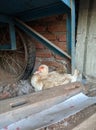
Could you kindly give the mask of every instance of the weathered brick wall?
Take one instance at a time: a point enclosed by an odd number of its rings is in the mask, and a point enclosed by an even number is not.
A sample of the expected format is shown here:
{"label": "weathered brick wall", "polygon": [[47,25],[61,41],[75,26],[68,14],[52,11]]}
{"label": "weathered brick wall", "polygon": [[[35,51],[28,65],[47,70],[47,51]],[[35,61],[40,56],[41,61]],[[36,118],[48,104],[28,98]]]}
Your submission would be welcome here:
{"label": "weathered brick wall", "polygon": [[[57,15],[59,16],[54,16],[45,18],[31,22],[32,23],[29,23],[30,26],[45,37],[59,47],[63,50],[66,51],[67,47],[66,49],[66,15]],[[45,64],[49,66],[50,66],[51,69],[55,69],[53,68],[63,65],[69,64],[69,61],[65,60],[67,59],[62,58],[59,56],[55,54],[46,47],[34,39],[33,40],[34,44],[35,42],[36,48],[36,61],[35,68],[36,68],[41,64]]]}

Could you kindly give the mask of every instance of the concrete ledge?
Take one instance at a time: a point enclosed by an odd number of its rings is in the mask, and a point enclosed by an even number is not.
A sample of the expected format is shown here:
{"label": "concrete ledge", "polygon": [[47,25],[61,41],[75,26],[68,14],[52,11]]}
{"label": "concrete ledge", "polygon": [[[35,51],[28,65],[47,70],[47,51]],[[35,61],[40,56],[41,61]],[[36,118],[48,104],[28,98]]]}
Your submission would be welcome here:
{"label": "concrete ledge", "polygon": [[73,129],[71,130],[96,130],[96,113],[90,117],[86,120]]}

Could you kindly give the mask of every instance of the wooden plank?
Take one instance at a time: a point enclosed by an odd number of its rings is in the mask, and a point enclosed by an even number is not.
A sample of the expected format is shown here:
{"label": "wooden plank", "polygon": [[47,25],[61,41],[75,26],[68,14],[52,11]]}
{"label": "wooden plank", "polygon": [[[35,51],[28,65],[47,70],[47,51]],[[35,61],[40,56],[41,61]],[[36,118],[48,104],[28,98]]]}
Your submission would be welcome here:
{"label": "wooden plank", "polygon": [[[61,121],[67,118],[83,110],[89,106],[91,106],[91,105],[96,103],[96,97],[92,98],[93,97],[88,97],[82,93],[78,93],[80,94],[76,94],[76,95],[71,97],[65,101],[61,103],[55,105],[45,110],[43,110],[35,114],[29,115],[31,116],[25,117],[25,118],[13,123],[12,123],[6,127],[7,129],[8,130],[16,130],[18,128],[21,130],[35,130],[49,126],[53,124]],[[4,123],[0,122],[0,126],[2,129],[2,124]],[[5,130],[5,128],[4,126],[2,130]],[[58,127],[57,129],[59,130]],[[74,118],[73,119],[74,121]]]}
{"label": "wooden plank", "polygon": [[[0,103],[0,124],[5,125],[5,126],[12,123],[29,116],[33,114],[35,114],[39,112],[44,110],[45,109],[49,108],[54,105],[55,105],[64,101],[70,97],[82,91],[83,86],[82,84],[78,82],[79,83],[74,83],[60,86],[56,87],[46,90],[25,96],[15,98],[11,99],[6,99],[8,100],[2,101]],[[12,108],[10,104],[13,103],[18,103],[19,100],[19,102],[21,101],[25,101],[23,100],[27,101],[25,105]],[[4,118],[5,117],[7,118]]]}
{"label": "wooden plank", "polygon": [[[25,99],[28,103],[25,105],[33,104],[37,102],[39,102],[53,98],[57,97],[57,98],[61,96],[61,97],[63,96],[66,100],[69,95],[70,98],[70,94],[73,95],[77,93],[78,90],[78,92],[82,91],[82,88],[84,88],[82,84],[78,82],[75,83],[69,84],[68,84],[60,86],[54,87],[49,89],[34,93],[27,95],[17,97],[13,98],[0,101],[0,114],[5,112],[13,110],[13,108],[11,108],[10,105],[12,103],[16,103],[23,100],[24,101]],[[14,110],[15,109],[17,108],[14,108]]]}

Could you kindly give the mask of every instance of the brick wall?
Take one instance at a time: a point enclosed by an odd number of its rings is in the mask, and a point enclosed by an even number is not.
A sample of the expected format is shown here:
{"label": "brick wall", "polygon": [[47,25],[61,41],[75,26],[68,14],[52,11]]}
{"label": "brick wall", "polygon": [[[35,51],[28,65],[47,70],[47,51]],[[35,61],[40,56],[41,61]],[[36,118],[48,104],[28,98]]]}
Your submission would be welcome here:
{"label": "brick wall", "polygon": [[[45,37],[59,47],[63,50],[65,51],[67,50],[66,45],[66,15],[57,15],[59,16],[54,16],[45,18],[31,22],[32,23],[29,23],[30,26]],[[69,65],[69,61],[55,54],[46,47],[34,39],[33,40],[34,44],[35,42],[36,48],[36,59],[35,68],[36,68],[41,64],[45,64],[51,67],[50,68],[50,69],[54,69],[59,66],[66,65],[70,66]]]}

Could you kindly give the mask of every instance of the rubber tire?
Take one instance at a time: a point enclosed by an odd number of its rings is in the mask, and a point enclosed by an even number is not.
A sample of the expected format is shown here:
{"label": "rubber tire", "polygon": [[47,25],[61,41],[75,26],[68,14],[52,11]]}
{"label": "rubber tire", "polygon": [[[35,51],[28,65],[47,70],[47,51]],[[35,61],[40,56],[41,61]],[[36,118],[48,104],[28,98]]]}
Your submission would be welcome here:
{"label": "rubber tire", "polygon": [[[8,70],[7,71],[5,70],[7,73],[5,73],[5,76],[3,81],[0,81],[0,82],[4,82],[8,83],[13,82],[20,80],[24,80],[28,79],[28,78],[31,74],[34,68],[36,56],[36,52],[35,45],[32,41],[32,38],[23,32],[16,28],[16,39],[17,49],[15,50],[9,50],[1,51],[2,58],[0,57],[1,62],[4,59],[3,56],[6,55],[4,56],[8,58],[7,53],[11,55],[13,55],[14,61],[16,61],[16,59],[15,58],[19,59],[17,60],[22,60],[22,65],[23,65],[20,71],[17,71],[21,73],[17,73],[17,75],[14,75],[14,72],[12,77],[11,78],[12,73],[9,69],[8,67]],[[15,54],[17,50],[18,52],[18,47],[20,47],[17,45],[21,45],[23,48],[22,52],[23,51],[24,51],[24,55],[23,58],[21,54],[21,58],[20,55],[18,55],[19,57],[15,57],[14,53]],[[0,66],[2,70],[6,68],[7,66],[7,65],[5,62],[5,66],[1,64],[3,66]],[[16,67],[15,64],[13,67]],[[6,42],[8,40],[7,38]],[[9,77],[8,75],[9,72]],[[13,68],[15,69],[17,68]],[[9,67],[9,64],[8,66]]]}
{"label": "rubber tire", "polygon": [[30,36],[26,35],[26,34],[19,31],[17,31],[20,36],[23,43],[26,47],[27,49],[27,62],[25,70],[21,75],[19,79],[20,80],[24,80],[28,79],[28,78],[31,74],[34,68],[36,56],[36,52],[35,45],[36,44],[32,43],[32,40]]}

